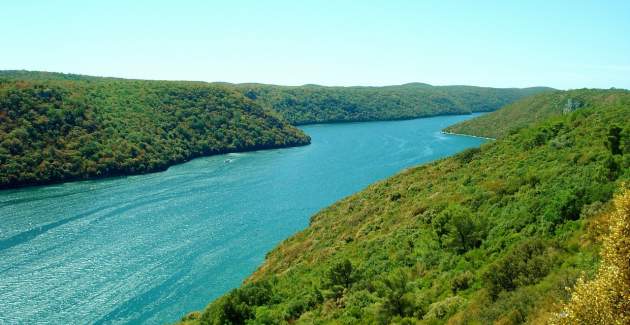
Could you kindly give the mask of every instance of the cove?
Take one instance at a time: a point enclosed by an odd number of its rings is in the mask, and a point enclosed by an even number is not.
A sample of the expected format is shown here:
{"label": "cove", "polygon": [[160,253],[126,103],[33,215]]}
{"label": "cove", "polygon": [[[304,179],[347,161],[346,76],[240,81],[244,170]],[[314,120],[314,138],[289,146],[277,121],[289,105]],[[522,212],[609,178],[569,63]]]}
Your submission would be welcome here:
{"label": "cove", "polygon": [[312,125],[301,128],[312,137],[312,144],[304,147],[222,155],[197,159],[159,173],[11,190],[0,191],[0,323],[137,323],[160,324],[176,321],[189,311],[199,310],[216,297],[237,286],[263,262],[265,254],[281,241],[307,226],[311,215],[340,199],[405,168],[444,157],[483,143],[485,139],[441,134],[440,130],[447,126],[473,117],[478,114],[460,116],[444,116],[402,121]]}

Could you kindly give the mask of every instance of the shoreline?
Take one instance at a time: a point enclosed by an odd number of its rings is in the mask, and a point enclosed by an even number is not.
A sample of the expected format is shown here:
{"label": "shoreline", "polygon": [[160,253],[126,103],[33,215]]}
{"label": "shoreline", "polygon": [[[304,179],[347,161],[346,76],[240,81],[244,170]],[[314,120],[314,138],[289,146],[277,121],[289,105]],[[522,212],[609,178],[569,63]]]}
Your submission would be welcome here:
{"label": "shoreline", "polygon": [[312,122],[298,123],[289,122],[292,126],[297,127],[319,125],[337,124],[358,123],[385,122],[407,121],[412,120],[429,118],[449,116],[460,116],[481,115],[489,113],[496,111],[496,110],[492,111],[483,111],[461,112],[456,112],[452,113],[446,112],[439,112],[434,114],[432,113],[424,115],[407,117],[390,118],[378,119],[361,119],[339,120],[313,121]]}
{"label": "shoreline", "polygon": [[495,141],[498,140],[495,138],[485,137],[481,136],[477,136],[473,135],[456,133],[444,131],[441,131],[442,134],[450,135],[461,136],[471,137],[483,139]]}
{"label": "shoreline", "polygon": [[237,153],[244,153],[268,150],[286,149],[311,145],[311,140],[309,135],[308,141],[302,142],[297,142],[275,145],[255,145],[251,147],[231,149],[221,149],[211,153],[203,154],[193,154],[181,159],[169,161],[161,165],[151,169],[141,171],[133,172],[122,170],[117,170],[109,172],[105,174],[76,176],[59,179],[48,180],[27,182],[15,184],[0,184],[0,194],[4,191],[17,190],[44,186],[59,185],[76,182],[101,180],[113,178],[118,178],[158,173],[166,171],[171,167],[189,162],[196,159]]}
{"label": "shoreline", "polygon": [[[16,184],[0,184],[0,192],[9,190],[13,190],[43,186],[56,185],[67,183],[86,181],[100,180],[112,178],[132,176],[149,174],[162,172],[173,166],[185,163],[195,159],[232,153],[242,153],[266,150],[283,149],[311,145],[310,138],[309,141],[304,143],[296,143],[273,146],[255,146],[251,148],[244,148],[229,150],[221,150],[208,154],[192,155],[181,160],[173,161],[167,163],[154,169],[137,172],[119,171],[114,171],[106,174],[96,175],[68,177],[61,179],[27,182]],[[299,129],[304,126],[314,126],[336,124],[346,124],[380,122],[390,122],[403,121],[450,116],[468,116],[476,114],[484,114],[489,112],[472,112],[468,114],[438,114],[427,116],[408,118],[395,119],[375,120],[343,121],[332,121],[309,124],[289,124],[292,126]],[[463,134],[458,134],[440,131],[443,134],[466,136],[493,140],[497,139],[480,137]]]}

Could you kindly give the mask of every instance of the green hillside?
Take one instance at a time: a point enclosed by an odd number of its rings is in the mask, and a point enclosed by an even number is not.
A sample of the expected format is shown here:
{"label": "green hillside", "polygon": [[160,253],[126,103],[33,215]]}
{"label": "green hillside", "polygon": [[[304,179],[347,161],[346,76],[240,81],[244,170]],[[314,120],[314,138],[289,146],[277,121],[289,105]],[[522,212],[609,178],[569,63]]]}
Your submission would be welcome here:
{"label": "green hillside", "polygon": [[289,87],[254,84],[212,84],[201,82],[184,82],[131,80],[58,73],[13,70],[0,72],[0,188],[157,171],[195,157],[228,152],[309,144],[309,137],[285,122],[296,124],[327,122],[401,119],[442,114],[457,114],[493,110],[520,97],[549,90],[548,88],[500,89],[460,86],[436,87],[424,84],[413,84],[385,87],[331,87],[313,86]]}
{"label": "green hillside", "polygon": [[608,91],[581,89],[583,90],[547,92],[519,100],[493,113],[459,123],[445,129],[446,132],[496,138],[504,137],[510,133],[544,119],[570,113],[576,110],[604,103],[606,105],[629,105],[627,96],[618,96],[628,92],[624,90],[612,90]]}
{"label": "green hillside", "polygon": [[310,138],[301,131],[291,126],[275,113],[270,112],[228,87],[202,83],[129,80],[57,74],[8,71],[0,73],[0,188],[164,170],[170,165],[201,156],[231,152],[309,144]]}
{"label": "green hillside", "polygon": [[436,162],[409,169],[336,203],[313,216],[308,228],[286,240],[268,254],[264,263],[243,285],[213,302],[203,312],[190,314],[181,321],[188,324],[284,324],[417,324],[502,324],[543,323],[570,297],[565,288],[573,286],[580,275],[593,276],[598,268],[601,235],[606,233],[611,198],[630,177],[630,91],[580,90],[541,95],[526,101],[527,117],[570,98],[580,98],[585,104],[573,112],[550,117],[482,146]]}
{"label": "green hillside", "polygon": [[[420,83],[412,83],[394,86],[374,87],[330,87],[315,85],[293,86],[284,86],[261,84],[245,84],[213,83],[217,85],[233,88],[247,97],[280,114],[292,124],[297,125],[317,123],[406,119],[449,114],[468,114],[474,112],[485,112],[492,111],[521,98],[540,93],[554,91],[546,87],[519,88],[497,88],[466,86],[436,86]],[[0,71],[0,76],[17,80],[77,80],[92,81],[105,79],[121,81],[125,79],[107,78],[70,74],[14,70],[12,71]]]}
{"label": "green hillside", "polygon": [[375,87],[328,87],[313,85],[308,85],[295,87],[258,84],[234,84],[244,95],[278,111],[290,122],[296,125],[314,123],[405,119],[447,114],[468,114],[472,112],[481,112],[492,111],[523,97],[542,92],[550,91],[552,89],[542,87],[521,89],[509,88],[504,89],[466,86],[435,86],[419,83],[413,83],[397,86]]}

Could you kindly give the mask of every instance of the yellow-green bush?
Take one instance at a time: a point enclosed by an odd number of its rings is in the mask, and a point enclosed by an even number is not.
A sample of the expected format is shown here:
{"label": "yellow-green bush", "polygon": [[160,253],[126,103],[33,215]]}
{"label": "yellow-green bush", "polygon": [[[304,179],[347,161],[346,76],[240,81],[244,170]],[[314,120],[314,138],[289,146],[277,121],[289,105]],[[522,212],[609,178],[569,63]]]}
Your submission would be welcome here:
{"label": "yellow-green bush", "polygon": [[551,324],[630,324],[630,189],[626,191],[615,199],[615,211],[610,214],[611,226],[610,233],[604,241],[602,256],[602,262],[595,279],[589,282],[582,278],[578,281],[571,298],[562,311],[553,318]]}

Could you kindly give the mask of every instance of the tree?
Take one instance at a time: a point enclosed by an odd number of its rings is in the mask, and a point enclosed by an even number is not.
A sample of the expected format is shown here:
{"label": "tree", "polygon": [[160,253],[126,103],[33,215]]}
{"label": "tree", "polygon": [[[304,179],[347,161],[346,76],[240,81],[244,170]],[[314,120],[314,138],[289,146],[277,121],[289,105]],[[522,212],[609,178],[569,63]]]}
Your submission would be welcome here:
{"label": "tree", "polygon": [[483,275],[484,280],[490,294],[495,299],[501,291],[512,291],[519,287],[536,283],[542,278],[548,274],[552,267],[555,260],[552,250],[548,248],[548,243],[540,239],[534,238],[525,241],[513,247],[502,257],[490,265]]}
{"label": "tree", "polygon": [[622,151],[620,146],[621,142],[621,138],[622,128],[621,128],[617,126],[613,126],[609,128],[606,145],[609,149],[613,155],[618,155],[622,154]]}
{"label": "tree", "polygon": [[398,316],[403,316],[411,315],[413,310],[414,302],[413,296],[411,294],[412,288],[409,282],[409,277],[405,271],[401,269],[398,269],[387,275],[382,281],[383,286],[381,294],[385,301],[382,307],[383,312],[389,317]]}
{"label": "tree", "polygon": [[353,271],[353,267],[351,263],[348,259],[344,259],[331,267],[328,272],[328,287],[338,286],[342,286],[345,288],[349,288],[354,281]]}
{"label": "tree", "polygon": [[472,211],[460,205],[450,205],[436,216],[432,221],[432,225],[435,232],[441,245],[452,248],[459,253],[465,252],[480,245],[484,236],[484,230],[481,223],[473,217]]}
{"label": "tree", "polygon": [[200,321],[205,324],[244,324],[246,321],[256,317],[256,307],[265,305],[273,299],[273,294],[272,285],[267,281],[261,281],[250,283],[241,288],[234,289],[225,296],[221,297],[216,303],[209,306],[208,313],[204,313]]}

